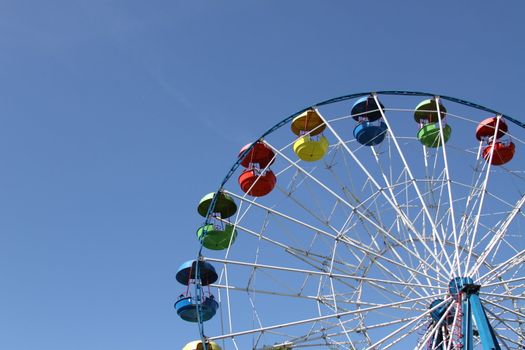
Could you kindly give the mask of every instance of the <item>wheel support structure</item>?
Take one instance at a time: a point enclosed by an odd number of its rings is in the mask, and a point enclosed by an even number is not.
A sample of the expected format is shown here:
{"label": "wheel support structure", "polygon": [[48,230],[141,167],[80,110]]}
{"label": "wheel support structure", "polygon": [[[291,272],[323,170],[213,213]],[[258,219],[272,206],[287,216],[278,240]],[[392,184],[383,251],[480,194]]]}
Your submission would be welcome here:
{"label": "wheel support structure", "polygon": [[472,323],[475,322],[477,329],[476,333],[479,337],[483,350],[501,350],[494,331],[487,317],[486,313],[479,296],[480,285],[474,283],[471,277],[456,277],[450,282],[449,289],[452,296],[461,303],[462,311],[462,350],[473,350],[474,346],[474,337],[475,331]]}

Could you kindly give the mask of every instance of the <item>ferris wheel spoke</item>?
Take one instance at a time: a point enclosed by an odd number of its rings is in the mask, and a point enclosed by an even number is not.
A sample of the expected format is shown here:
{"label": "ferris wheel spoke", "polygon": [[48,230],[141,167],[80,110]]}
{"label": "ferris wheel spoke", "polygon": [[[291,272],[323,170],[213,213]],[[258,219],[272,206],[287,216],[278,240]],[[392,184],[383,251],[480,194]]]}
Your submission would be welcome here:
{"label": "ferris wheel spoke", "polygon": [[[519,277],[521,278],[507,279],[503,280],[503,279],[497,282],[489,283],[482,286],[484,287],[501,286],[506,285],[517,282],[524,281],[525,281],[525,277]],[[523,288],[525,287],[525,283],[521,283],[523,284],[517,285],[513,288]]]}
{"label": "ferris wheel spoke", "polygon": [[[402,281],[402,278],[395,274],[396,273],[387,268],[382,264],[378,261],[376,263],[385,274],[391,278],[398,281]],[[412,272],[411,276],[408,282],[411,282],[412,278],[416,283],[416,286],[422,284]],[[410,286],[409,288],[411,292],[412,292],[419,296],[423,296],[422,295],[414,286]],[[430,294],[426,288],[422,288],[421,290],[428,296]]]}
{"label": "ferris wheel spoke", "polygon": [[[393,187],[391,184],[391,182],[385,172],[382,168],[378,155],[373,146],[372,149],[375,161],[379,168],[386,186],[386,188],[390,195],[390,197],[394,203],[395,207],[399,208],[399,204],[396,199],[396,196],[393,191]],[[414,251],[416,252],[418,251],[415,245],[413,240],[410,240]],[[409,201],[407,197],[406,201],[407,207],[407,212],[406,217],[409,217],[408,213]],[[416,276],[412,274],[412,277],[419,283]],[[426,275],[427,281],[430,283],[428,279],[428,275]],[[425,293],[429,293],[424,288]],[[437,256],[435,249],[434,248],[434,252]],[[408,185],[408,180],[405,184]],[[411,260],[412,258],[410,255],[409,257]],[[401,262],[402,259],[398,257]],[[422,260],[421,256],[419,260]],[[375,210],[378,212],[380,210]]]}
{"label": "ferris wheel spoke", "polygon": [[[464,244],[468,246],[470,243],[469,239],[472,237],[468,236],[472,226],[472,219],[474,215],[475,206],[477,202],[477,198],[472,201],[473,196],[476,192],[471,192],[468,197],[467,202],[465,206],[465,210],[462,216],[460,226],[460,231],[458,240]],[[462,257],[464,259],[469,253],[464,253]]]}
{"label": "ferris wheel spoke", "polygon": [[462,315],[463,314],[459,314],[463,311],[460,310],[459,303],[457,303],[454,313],[452,324],[450,329],[452,330],[452,334],[449,338],[447,343],[445,340],[446,346],[445,348],[444,346],[444,350],[451,350],[453,345],[454,344],[456,340],[454,336],[454,332],[460,324],[461,320],[460,319]]}
{"label": "ferris wheel spoke", "polygon": [[[421,270],[415,270],[407,266],[405,267],[396,265],[402,269],[406,269],[406,271],[410,271],[411,275],[414,274],[424,277],[429,285],[431,284],[431,280],[443,285],[444,281],[437,278],[432,277],[427,271],[427,267],[430,262],[428,261],[433,258],[430,256],[420,258],[417,262]],[[402,258],[397,251],[398,250],[394,248],[398,246],[398,245],[394,246],[390,246],[389,248],[394,255],[402,262]],[[408,238],[400,244],[404,245],[409,244],[413,246],[415,243],[413,239]],[[443,275],[438,270],[438,277],[442,277],[447,278]],[[438,254],[436,251],[436,255]]]}
{"label": "ferris wheel spoke", "polygon": [[[477,154],[477,164],[472,177],[471,185],[467,186],[469,192],[467,196],[464,210],[461,218],[458,241],[463,243],[466,246],[470,246],[472,242],[472,248],[470,252],[474,252],[474,243],[472,234],[470,233],[474,231],[475,224],[478,217],[476,213],[476,208],[480,213],[480,207],[482,199],[481,193],[486,193],[483,186],[486,184],[488,171],[489,163],[480,158],[482,147],[481,141],[480,141]],[[467,258],[469,254],[462,250],[463,254],[459,253],[463,259]],[[464,262],[465,274],[468,268]],[[463,184],[457,183],[458,186],[466,186]],[[480,163],[481,165],[481,169],[479,169]]]}
{"label": "ferris wheel spoke", "polygon": [[[383,285],[370,281],[369,280],[368,285],[373,288],[375,292],[379,293],[384,299],[394,303],[394,300],[400,300],[398,299],[408,298],[409,296],[404,293],[399,292],[401,291],[396,290],[392,287],[388,288],[387,286]],[[418,303],[421,307],[425,308],[429,305],[423,303],[423,301],[419,301]],[[407,309],[404,307],[396,307],[399,309]],[[409,310],[414,310],[417,308],[413,307]],[[367,303],[359,303],[364,305]],[[430,295],[427,297],[431,297]]]}
{"label": "ferris wheel spoke", "polygon": [[[372,311],[384,308],[389,308],[404,304],[409,304],[425,299],[429,299],[427,296],[422,298],[415,298],[387,304],[383,304],[378,306],[374,306],[357,310],[353,310],[310,318],[292,322],[268,326],[255,329],[251,329],[244,331],[236,332],[215,336],[208,337],[209,340],[218,340],[228,338],[233,338],[249,334],[271,331],[272,330],[289,327],[306,324],[314,322],[327,320],[335,318],[339,318],[360,313]],[[416,319],[423,318],[429,312],[433,311],[436,308],[431,308],[425,314],[417,316]],[[445,296],[445,294],[432,296],[435,297]],[[447,298],[445,302],[450,301]]]}
{"label": "ferris wheel spoke", "polygon": [[[334,286],[332,275],[329,278],[331,293],[332,291],[332,300],[335,311],[339,312],[340,309],[337,302],[338,298],[336,296],[336,289]],[[339,243],[337,240],[333,243],[332,256],[330,263],[329,271],[330,275],[334,272],[334,263],[337,247]],[[341,318],[336,318],[342,331],[350,345],[354,348],[354,345],[349,335],[347,330],[341,320]]]}
{"label": "ferris wheel spoke", "polygon": [[522,250],[506,260],[487,272],[478,279],[482,282],[484,286],[490,286],[518,281],[525,280],[525,278],[508,279],[503,282],[501,281],[490,283],[495,279],[501,276],[508,271],[517,266],[521,269],[521,265],[525,262],[525,250]]}
{"label": "ferris wheel spoke", "polygon": [[[421,274],[421,272],[417,274],[409,270],[409,276],[403,276],[404,272],[404,271],[398,269],[397,271],[390,270],[378,261],[377,264],[382,270],[386,272],[388,276],[397,280],[401,281],[403,279],[397,275],[405,277],[403,278],[411,283],[415,283],[413,288],[407,288],[412,292],[421,296],[421,294],[418,289],[426,295],[430,295],[432,293],[429,293],[427,287],[423,287],[423,283],[416,277]],[[432,284],[429,277],[425,275],[423,270],[422,272],[424,277],[426,277],[427,285],[432,285],[436,286],[440,284]],[[434,290],[434,288],[431,289]]]}
{"label": "ferris wheel spoke", "polygon": [[[328,271],[316,270],[308,270],[281,266],[260,264],[238,261],[221,259],[217,258],[209,257],[205,259],[210,262],[215,262],[222,263],[226,265],[230,264],[260,269],[267,269],[279,271],[283,271],[313,275],[332,277],[360,281],[368,281],[390,285],[412,286],[415,284],[407,282],[387,280],[369,277],[365,277],[346,274],[333,274]],[[445,289],[446,291],[447,287],[428,285],[415,285],[421,287]]]}
{"label": "ferris wheel spoke", "polygon": [[[337,240],[337,231],[333,234],[313,225],[309,224],[269,207],[263,205],[254,201],[246,199],[241,200],[246,201],[255,207],[259,208],[265,212],[275,215],[292,223],[303,227],[309,230],[315,235],[320,234],[325,236],[333,240]],[[295,248],[291,246],[269,238],[263,235],[261,236],[260,232],[255,231],[248,228],[236,222],[235,227],[252,235],[258,237],[260,236],[261,239],[272,243],[281,247],[287,250],[293,251],[304,251],[304,249],[299,248]],[[242,197],[232,192],[224,191],[233,197],[239,199]],[[335,231],[333,227],[329,226],[327,227]]]}
{"label": "ferris wheel spoke", "polygon": [[295,293],[288,293],[280,292],[269,290],[255,289],[251,287],[240,287],[231,285],[219,284],[213,284],[210,286],[219,289],[228,289],[240,292],[246,292],[260,294],[272,295],[290,298],[294,298],[301,299],[311,300],[315,301],[320,297],[312,295],[307,295]]}
{"label": "ferris wheel spoke", "polygon": [[[443,248],[443,244],[432,217],[429,211],[426,203],[421,193],[416,180],[406,160],[404,153],[401,148],[396,138],[392,128],[384,112],[380,108],[378,112],[380,112],[384,121],[387,126],[390,133],[396,149],[402,161],[405,170],[411,181],[413,187],[419,199],[422,208],[431,226],[433,232],[435,232],[435,235],[439,243]],[[449,276],[451,276],[453,267],[451,263],[447,254],[445,254],[445,258],[448,264],[449,268],[448,270],[442,265],[441,261],[436,258],[436,263],[441,266],[442,269],[449,272]],[[431,255],[433,255],[433,251],[425,244],[423,244],[424,246]],[[377,105],[380,105],[376,94],[372,95]],[[420,240],[419,234],[416,234]]]}
{"label": "ferris wheel spoke", "polygon": [[483,296],[484,295],[498,298],[498,301],[509,300],[525,300],[525,296],[512,295],[506,294],[493,293],[485,292],[482,291]]}
{"label": "ferris wheel spoke", "polygon": [[501,241],[504,238],[508,228],[515,218],[520,212],[525,202],[525,195],[522,195],[512,210],[499,226],[498,230],[496,232],[493,236],[491,240],[486,246],[485,250],[483,252],[478,258],[472,267],[468,274],[469,275],[474,275],[478,271],[480,267],[493,250]]}
{"label": "ferris wheel spoke", "polygon": [[[497,321],[499,324],[493,324],[493,328],[496,330],[500,324],[502,325],[504,330],[508,333],[510,331],[512,332],[520,338],[524,338],[525,332],[523,328],[525,323],[525,319],[524,318],[514,314],[508,314],[505,310],[497,313],[495,312],[502,309],[494,306],[485,309],[488,315],[492,317],[493,321]],[[496,303],[501,304],[501,300]],[[515,307],[516,303],[512,305]],[[513,327],[514,324],[517,327]],[[507,316],[504,315],[507,314]]]}
{"label": "ferris wheel spoke", "polygon": [[[417,270],[405,264],[401,264],[382,255],[377,253],[372,254],[370,251],[365,252],[373,255],[377,262],[380,260],[390,264],[392,264],[398,268],[405,269],[403,270],[409,271],[412,276],[417,275],[421,276],[426,278],[428,285],[431,285],[430,279],[431,280],[438,285],[442,283],[442,280],[430,276],[423,271]],[[425,260],[421,260],[424,267],[425,265]],[[418,280],[418,285],[423,285],[419,282]]]}
{"label": "ferris wheel spoke", "polygon": [[[523,339],[523,332],[524,331],[519,328],[517,329],[512,326],[509,321],[501,317],[490,310],[487,310],[487,313],[492,316],[495,321],[504,326],[505,331],[509,331],[515,334],[518,338],[519,339]],[[522,325],[524,321],[513,321],[515,320],[511,321],[514,322],[518,323],[518,325]],[[497,324],[496,326],[493,328],[497,328]]]}
{"label": "ferris wheel spoke", "polygon": [[[321,334],[312,327],[312,332],[307,334],[302,335],[290,334],[281,332],[269,331],[260,334],[276,334],[283,338],[287,339],[286,341],[277,343],[273,345],[273,349],[278,349],[282,348],[284,349],[293,347],[294,348],[305,348],[319,346],[323,346],[328,345],[328,338],[330,338],[330,335]],[[258,350],[268,350],[268,347],[261,347],[263,348],[258,348]]]}
{"label": "ferris wheel spoke", "polygon": [[[501,220],[494,225],[490,226],[481,223],[479,224],[480,232],[482,228],[485,232],[485,234],[478,238],[478,242],[475,244],[473,248],[476,252],[479,251],[483,252],[486,246],[488,241],[493,238],[501,224]],[[493,256],[497,254],[499,248],[500,248],[501,244],[505,242],[504,238],[499,241],[492,253]],[[494,213],[491,215],[497,215],[502,213]],[[487,255],[487,259],[485,259],[484,263],[489,260]],[[478,254],[478,258],[482,254]]]}
{"label": "ferris wheel spoke", "polygon": [[[485,174],[480,197],[477,213],[474,219],[474,224],[471,235],[470,242],[470,247],[469,252],[465,265],[465,271],[469,271],[471,257],[474,250],[474,244],[476,241],[476,237],[480,218],[483,207],[485,196],[487,189],[492,162],[494,152],[490,152],[489,158],[487,162],[486,172]],[[495,144],[497,139],[497,133],[499,129],[500,119],[501,121],[501,115],[497,115],[496,124],[494,130],[493,140],[491,143],[493,148]]]}
{"label": "ferris wheel spoke", "polygon": [[429,313],[444,305],[449,301],[450,301],[450,298],[447,298],[447,299],[439,303],[425,312],[414,318],[400,327],[385,336],[367,348],[367,350],[372,349],[377,349],[379,344],[380,345],[382,344],[386,341],[395,336],[402,331],[425,317],[427,317]]}
{"label": "ferris wheel spoke", "polygon": [[[230,292],[227,288],[226,293],[227,316],[228,324],[228,328],[230,332],[232,331],[233,327],[233,322],[231,304],[231,299]],[[224,270],[225,281],[228,286],[229,284],[228,267],[224,266],[223,272]]]}
{"label": "ferris wheel spoke", "polygon": [[518,347],[512,349],[518,350],[522,350],[525,346],[525,341],[522,340],[525,339],[525,335],[521,332],[516,333],[514,334],[518,337],[516,338],[522,341],[521,342],[517,342],[517,341],[509,337],[504,335],[499,332],[497,336],[506,348],[506,349],[510,349],[509,344],[508,346],[507,342],[514,344]]}
{"label": "ferris wheel spoke", "polygon": [[[391,234],[380,225],[371,219],[361,211],[334,192],[325,185],[319,180],[312,175],[307,172],[298,165],[295,165],[298,169],[302,171],[305,175],[311,179],[333,196],[339,200],[339,201],[347,206],[360,217],[361,220],[367,222],[382,233],[386,237],[399,244],[399,240]],[[283,154],[277,149],[269,145],[272,149],[274,151],[280,155],[284,159],[290,162],[291,161],[287,156]],[[411,250],[405,247],[404,248],[407,253],[414,256],[419,260],[421,260],[421,257]],[[421,240],[422,244],[426,247],[430,254],[434,256],[433,252],[430,249],[422,239]],[[439,270],[434,267],[433,265],[427,264],[429,268],[435,271],[439,274],[441,274]],[[447,271],[439,260],[435,262],[445,271]]]}
{"label": "ferris wheel spoke", "polygon": [[[511,315],[504,316],[506,313],[494,307],[489,307],[484,310],[490,315],[493,320],[498,322],[503,325],[506,330],[513,330],[515,334],[519,335],[519,333],[523,334],[524,319],[516,315]],[[492,326],[495,330],[497,328],[498,324]],[[518,327],[514,329],[511,325],[514,325]],[[500,311],[497,314],[496,311]],[[511,318],[513,316],[516,318]]]}
{"label": "ferris wheel spoke", "polygon": [[[430,279],[436,284],[440,284],[444,281],[436,278],[435,278],[422,271],[417,270],[405,264],[398,262],[387,257],[381,252],[376,252],[345,236],[344,236],[339,239],[353,249],[356,249],[371,257],[377,261],[383,261],[388,264],[390,264],[407,271],[413,276],[418,275],[427,279],[427,286],[430,286]],[[308,261],[301,258],[305,262],[320,270],[321,260],[313,260],[316,255],[326,261],[326,257],[311,251],[306,251],[302,249],[291,246],[269,238],[239,224],[236,224],[236,229],[243,231],[253,236],[261,239],[279,247],[290,254],[310,259]],[[335,239],[333,235],[304,223],[297,221],[297,222],[314,231]],[[264,208],[275,214],[279,214],[279,212],[269,208]],[[416,279],[417,285],[423,285],[420,281]],[[312,264],[312,260],[318,264],[316,265]],[[430,264],[426,261],[422,260],[428,265]],[[262,206],[257,203],[256,205]]]}
{"label": "ferris wheel spoke", "polygon": [[[435,322],[432,327],[428,329],[425,336],[417,348],[417,350],[423,350],[427,345],[431,338],[434,336],[432,349],[436,348],[436,345],[445,345],[443,344],[436,344],[437,338],[437,333],[442,327],[444,321],[448,316],[454,307],[456,303],[451,303],[447,307],[445,311],[438,321]],[[446,305],[446,303],[441,303],[437,305]],[[451,298],[447,300],[450,301]]]}
{"label": "ferris wheel spoke", "polygon": [[[410,228],[410,229],[422,243],[428,254],[432,255],[436,259],[436,263],[444,270],[447,271],[439,259],[435,256],[433,251],[426,245],[414,225],[404,213],[399,208],[389,196],[387,196],[387,191],[382,187],[379,184],[366,168],[359,160],[331,125],[329,121],[326,119],[317,111],[325,123],[332,133],[338,140],[340,144],[358,165],[362,171],[366,174],[367,178],[372,182],[376,189],[383,196],[405,225]],[[421,195],[415,184],[415,187],[419,197],[421,197]],[[415,183],[415,179],[411,176],[411,182]],[[409,173],[409,170],[405,162],[405,168]],[[422,201],[423,206],[425,206],[423,199]]]}
{"label": "ferris wheel spoke", "polygon": [[[412,268],[403,263],[400,263],[385,256],[379,251],[374,251],[359,242],[352,239],[347,236],[341,236],[339,239],[352,248],[361,251],[365,254],[370,256],[376,259],[380,259],[390,264],[392,264],[407,270],[414,274],[417,274],[439,283],[441,280],[430,277],[425,273]],[[338,239],[337,237],[323,230],[305,223],[299,220],[289,217],[284,214],[255,202],[249,201],[252,205],[257,206],[264,210],[282,217],[293,222],[301,225],[317,233],[325,235],[330,238],[335,240]],[[279,246],[289,252],[294,252],[298,253],[303,250],[292,247],[271,239],[263,235],[260,238],[271,243]],[[249,229],[241,225],[237,224],[236,228],[246,232],[256,237],[260,237],[260,233]],[[226,192],[234,197],[240,197],[233,193]],[[311,256],[312,252],[305,253],[306,255]],[[398,256],[399,261],[403,260]],[[431,266],[428,262],[427,265]]]}
{"label": "ferris wheel spoke", "polygon": [[[393,279],[399,281],[397,282],[402,282],[402,279],[399,277],[392,271],[384,265],[378,260],[375,261],[376,264],[387,278]],[[422,296],[416,288],[421,284],[415,275],[411,273],[412,278],[414,278],[417,284],[408,286],[409,290],[419,296]],[[334,249],[332,255],[335,258],[335,252],[339,242],[336,241],[334,244]],[[330,273],[334,272],[333,271],[333,260],[332,258],[330,269]],[[421,288],[428,296],[428,293],[425,288]],[[413,281],[409,280],[408,282],[410,283]],[[408,288],[405,285],[404,289]],[[407,297],[404,294],[403,297]]]}
{"label": "ferris wheel spoke", "polygon": [[461,267],[459,259],[459,245],[458,236],[456,228],[456,223],[454,205],[454,201],[452,193],[451,183],[451,179],[448,161],[446,143],[444,135],[444,128],[442,119],[441,114],[440,100],[438,96],[434,97],[437,110],[437,114],[438,118],[440,141],[444,165],[445,177],[448,195],[450,209],[450,219],[452,226],[452,233],[454,241],[454,258],[458,276],[461,276]]}
{"label": "ferris wheel spoke", "polygon": [[[431,227],[432,234],[434,238],[433,245],[435,255],[439,244],[439,250],[445,251],[445,247],[436,228],[440,224],[438,220],[444,220],[445,217],[439,219],[440,212],[436,209],[435,217],[431,217],[429,208],[436,202],[434,193],[438,189],[438,208],[442,208],[443,190],[445,183],[450,183],[445,177],[446,173],[444,170],[439,173],[437,177],[433,175],[435,173],[439,152],[435,153],[433,168],[429,167],[427,156],[427,148],[423,145],[423,156],[426,175],[426,179],[415,179],[406,161],[402,149],[397,141],[400,137],[395,137],[391,129],[392,138],[396,149],[405,167],[404,171],[408,174],[407,182],[416,190],[417,196],[411,200],[414,204],[418,203],[422,203],[421,212],[428,220]],[[418,183],[423,183],[426,188],[426,192],[420,192]],[[389,123],[384,113],[381,114],[388,126]],[[443,230],[441,230],[443,239],[447,239]],[[376,95],[375,97],[376,103],[378,102]],[[444,256],[448,261],[448,255]],[[426,202],[424,197],[428,197]],[[440,137],[443,138],[442,132]]]}
{"label": "ferris wheel spoke", "polygon": [[418,323],[411,329],[407,330],[404,334],[400,335],[397,339],[395,339],[391,342],[390,343],[385,345],[382,349],[386,350],[397,344],[403,340],[405,338],[420,330],[424,325],[424,323]]}
{"label": "ferris wheel spoke", "polygon": [[406,317],[386,322],[378,323],[365,326],[357,326],[350,331],[355,332],[367,332],[376,329],[386,328],[386,329],[390,328],[394,325],[411,321],[415,319],[420,316],[412,316],[410,317]]}
{"label": "ferris wheel spoke", "polygon": [[525,314],[509,308],[497,303],[495,303],[486,298],[483,298],[482,301],[487,303],[495,307],[508,312],[517,316],[522,317],[520,318],[525,318]]}

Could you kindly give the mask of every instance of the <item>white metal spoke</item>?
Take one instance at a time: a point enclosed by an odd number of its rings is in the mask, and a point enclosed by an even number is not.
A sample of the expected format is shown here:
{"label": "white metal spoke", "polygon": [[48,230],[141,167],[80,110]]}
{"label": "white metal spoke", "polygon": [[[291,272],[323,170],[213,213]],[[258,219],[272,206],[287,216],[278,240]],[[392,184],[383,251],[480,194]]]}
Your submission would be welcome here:
{"label": "white metal spoke", "polygon": [[[339,239],[354,248],[366,254],[371,256],[375,259],[379,259],[388,263],[402,268],[413,273],[432,280],[441,284],[442,281],[412,268],[408,265],[397,262],[385,256],[379,251],[374,251],[363,245],[359,242],[352,239],[346,236],[341,236]],[[337,236],[318,228],[286,215],[278,211],[255,202],[243,199],[258,207],[273,214],[275,214],[302,226],[314,232],[325,235],[330,238],[335,239],[338,237]],[[266,237],[262,235],[261,239],[266,240],[272,243],[280,246],[284,249],[294,251],[298,251],[297,249]],[[242,230],[255,236],[259,236],[259,233],[237,224],[237,228]],[[432,265],[419,257],[418,260],[423,262],[426,267],[432,269]],[[406,251],[407,249],[404,243],[399,241],[395,243]],[[235,198],[239,198],[235,193],[226,192]],[[401,256],[398,261],[402,261]],[[439,275],[444,278],[447,276]]]}
{"label": "white metal spoke", "polygon": [[[393,203],[392,199],[388,197],[383,189],[378,183],[375,179],[359,160],[342,139],[326,119],[321,116],[325,123],[332,133],[338,140],[342,146],[358,165],[371,181],[379,192],[383,195],[392,208],[397,212],[399,216],[407,226],[411,228],[416,236],[421,240],[421,237],[418,233],[413,224],[399,208]],[[423,242],[423,245],[429,254],[432,255],[435,253]],[[436,260],[436,264],[440,266],[444,270],[446,270],[439,260],[435,256]],[[418,188],[417,190],[418,196],[422,196],[421,195]],[[405,163],[406,170],[409,172],[408,166]],[[422,201],[422,205],[425,206],[423,199]],[[381,110],[380,110],[383,115],[383,119],[385,117]],[[415,180],[412,178],[413,182]],[[317,111],[320,115],[319,111]]]}
{"label": "white metal spoke", "polygon": [[[382,227],[365,215],[362,212],[342,198],[330,189],[317,179],[308,173],[302,170],[305,174],[307,176],[317,183],[322,187],[328,192],[335,197],[344,204],[348,206],[352,211],[359,215],[362,220],[367,222],[373,226],[383,234],[394,242],[398,243],[400,241]],[[275,148],[272,147],[273,150],[278,153],[285,159],[291,163],[291,160]],[[421,258],[409,249],[405,249],[408,253],[415,256],[419,259]],[[428,264],[428,267],[434,270],[438,273],[440,272],[433,266]],[[423,245],[426,246],[431,254],[432,255],[433,253],[424,242],[424,240],[421,240]],[[441,267],[445,271],[444,266],[438,261],[436,261],[437,265]],[[302,168],[296,165],[300,171]]]}
{"label": "white metal spoke", "polygon": [[[380,112],[392,136],[393,142],[404,165],[404,168],[409,176],[412,183],[413,187],[416,192],[426,216],[431,226],[433,231],[436,232],[436,237],[442,246],[442,243],[432,218],[429,212],[418,186],[407,162],[403,152],[393,132],[392,126],[390,124],[383,111],[380,108]],[[438,264],[443,270],[447,271],[443,265],[442,265],[440,260],[436,260],[436,264]],[[452,264],[448,259],[448,255],[445,255],[450,269],[452,269]],[[378,106],[379,104],[376,94],[373,95],[375,101]],[[426,249],[430,251],[431,255],[433,254],[432,250],[428,246],[424,245]],[[448,270],[450,277],[450,270]]]}
{"label": "white metal spoke", "polygon": [[[352,275],[344,274],[334,274],[327,271],[308,270],[302,269],[292,268],[281,266],[270,265],[250,263],[241,261],[226,260],[210,257],[206,259],[207,261],[223,263],[224,264],[231,264],[261,269],[261,268],[268,269],[291,272],[300,273],[310,275],[315,275],[340,278],[361,281],[368,281],[378,283],[397,285],[408,286],[406,287],[414,286],[413,283],[399,281],[385,280],[376,278],[356,276]],[[427,285],[415,285],[419,287],[433,288],[437,288],[445,290],[448,288],[446,287]]]}
{"label": "white metal spoke", "polygon": [[427,317],[429,313],[446,304],[449,300],[450,299],[447,299],[442,302],[429,309],[428,311],[413,319],[389,334],[384,337],[366,349],[376,349],[378,345],[382,344],[387,340],[399,333],[414,323],[418,321],[424,317]]}
{"label": "white metal spoke", "polygon": [[485,284],[484,283],[484,287],[488,287],[502,285],[509,284],[522,281],[525,281],[525,277],[521,277],[519,278],[504,280],[499,280],[501,281]]}
{"label": "white metal spoke", "polygon": [[[283,324],[275,325],[244,331],[218,336],[209,337],[208,340],[215,340],[227,338],[232,338],[247,334],[265,332],[270,330],[294,326],[297,325],[335,318],[340,318],[345,316],[352,315],[358,313],[367,312],[377,310],[383,308],[388,308],[393,307],[404,304],[411,303],[415,302],[420,300],[429,299],[429,297],[424,297],[422,298],[417,298],[405,300],[399,302],[370,307],[359,310],[352,310],[350,311],[321,316],[313,318],[296,321]],[[436,295],[432,297],[438,297],[441,295]],[[423,317],[425,315],[417,317]],[[431,311],[434,309],[430,309]]]}
{"label": "white metal spoke", "polygon": [[[436,323],[430,330],[427,334],[423,341],[422,340],[417,350],[423,350],[423,347],[425,347],[430,338],[436,334],[439,329],[440,329],[443,322],[450,312],[455,305],[453,304],[455,303],[451,303],[441,317]],[[445,305],[441,303],[437,305]],[[447,300],[450,301],[450,299]]]}
{"label": "white metal spoke", "polygon": [[506,307],[500,304],[496,303],[493,302],[488,299],[484,298],[483,301],[495,307],[503,310],[520,317],[523,318],[525,318],[525,314],[523,314],[517,311]]}
{"label": "white metal spoke", "polygon": [[440,144],[443,154],[444,167],[450,208],[450,215],[452,227],[452,232],[454,240],[455,255],[455,262],[457,270],[457,276],[461,276],[461,267],[459,259],[459,246],[458,237],[456,229],[455,216],[454,203],[451,186],[451,180],[447,154],[446,149],[446,145],[443,128],[443,122],[441,116],[440,103],[440,99],[436,96],[434,100],[436,104],[439,127],[440,137]]}
{"label": "white metal spoke", "polygon": [[479,256],[472,268],[467,275],[472,275],[476,273],[481,265],[490,254],[492,251],[503,238],[505,235],[509,226],[520,211],[525,202],[525,195],[522,195],[516,204],[511,212],[500,225],[497,231],[494,235],[492,239],[487,245],[481,256]]}
{"label": "white metal spoke", "polygon": [[[515,266],[519,266],[525,262],[525,249],[516,254],[487,272],[482,276],[478,279],[486,286],[490,286],[503,283],[507,283],[514,280],[508,280],[507,282],[503,282],[489,283],[492,281],[502,275],[507,271],[515,267]],[[521,279],[516,279],[517,280]]]}
{"label": "white metal spoke", "polygon": [[[478,205],[478,210],[474,220],[474,225],[471,236],[470,241],[470,248],[469,252],[471,253],[475,250],[473,249],[476,239],[477,231],[482,210],[490,173],[494,152],[491,152],[488,159],[487,164],[487,168],[484,180],[482,186],[480,201]],[[499,125],[501,117],[502,116],[498,115],[494,132],[492,144],[493,148],[497,140],[496,136],[499,129]],[[468,254],[465,266],[465,271],[469,271],[470,262],[471,258],[471,254]]]}
{"label": "white metal spoke", "polygon": [[499,300],[503,300],[507,299],[512,300],[525,300],[525,296],[521,296],[505,294],[491,293],[486,292],[482,292],[483,295],[491,296],[500,298],[499,299]]}

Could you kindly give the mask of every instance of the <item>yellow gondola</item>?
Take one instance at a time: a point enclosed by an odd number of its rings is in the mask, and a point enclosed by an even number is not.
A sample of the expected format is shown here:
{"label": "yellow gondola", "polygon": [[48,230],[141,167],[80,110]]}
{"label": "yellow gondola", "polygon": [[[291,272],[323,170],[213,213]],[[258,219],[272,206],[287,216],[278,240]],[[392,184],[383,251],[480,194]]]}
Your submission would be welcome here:
{"label": "yellow gondola", "polygon": [[[192,341],[184,346],[182,350],[204,350],[204,347],[201,341]],[[222,348],[216,343],[210,340],[207,344],[207,349],[210,350],[222,350]]]}
{"label": "yellow gondola", "polygon": [[328,150],[329,143],[326,137],[320,135],[326,127],[320,115],[315,110],[311,109],[294,118],[291,124],[291,131],[299,137],[295,142],[293,146],[293,150],[301,160],[310,162],[322,159]]}

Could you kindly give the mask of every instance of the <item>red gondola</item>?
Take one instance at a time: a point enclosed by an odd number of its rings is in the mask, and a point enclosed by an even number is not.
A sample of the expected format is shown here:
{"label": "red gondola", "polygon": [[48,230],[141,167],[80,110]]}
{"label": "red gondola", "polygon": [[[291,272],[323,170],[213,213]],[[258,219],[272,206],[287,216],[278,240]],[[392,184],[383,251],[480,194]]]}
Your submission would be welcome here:
{"label": "red gondola", "polygon": [[[494,137],[497,121],[497,117],[492,117],[484,120],[479,123],[476,129],[476,138],[481,141],[484,138]],[[496,137],[498,139],[504,136],[508,130],[508,127],[503,118],[500,118],[498,126],[498,131]]]}
{"label": "red gondola", "polygon": [[258,197],[263,196],[271,192],[275,186],[277,181],[274,174],[270,169],[261,174],[257,169],[245,169],[241,174],[238,179],[239,184],[242,190],[246,193],[251,196]]}
{"label": "red gondola", "polygon": [[[250,164],[258,164],[259,168],[263,169],[274,162],[275,153],[267,145],[262,142],[257,142],[254,146],[245,156],[242,160],[240,164],[246,168],[250,168]],[[247,144],[241,149],[239,153],[239,158],[249,147],[253,144]]]}
{"label": "red gondola", "polygon": [[515,151],[515,147],[514,143],[510,142],[504,142],[496,141],[494,145],[491,144],[485,147],[482,152],[483,158],[488,162],[490,159],[491,150],[493,149],[493,152],[491,164],[494,165],[502,165],[508,162],[513,158]]}

